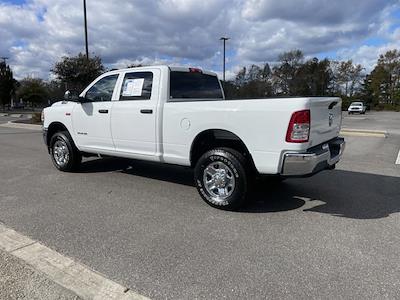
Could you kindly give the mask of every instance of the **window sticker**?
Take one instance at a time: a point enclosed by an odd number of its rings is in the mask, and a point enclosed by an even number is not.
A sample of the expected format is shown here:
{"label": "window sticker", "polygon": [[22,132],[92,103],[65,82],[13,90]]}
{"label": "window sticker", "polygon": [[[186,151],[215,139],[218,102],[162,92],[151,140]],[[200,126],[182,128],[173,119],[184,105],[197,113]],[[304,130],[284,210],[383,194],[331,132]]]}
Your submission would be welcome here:
{"label": "window sticker", "polygon": [[139,78],[141,79],[126,79],[124,85],[123,89],[122,96],[142,96],[142,92],[144,83],[144,78]]}

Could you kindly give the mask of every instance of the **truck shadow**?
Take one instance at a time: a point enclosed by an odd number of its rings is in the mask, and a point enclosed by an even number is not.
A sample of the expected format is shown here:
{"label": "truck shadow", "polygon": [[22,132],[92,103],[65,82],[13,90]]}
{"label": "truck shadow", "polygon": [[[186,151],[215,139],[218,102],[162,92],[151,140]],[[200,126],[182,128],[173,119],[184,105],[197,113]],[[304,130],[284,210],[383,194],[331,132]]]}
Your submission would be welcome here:
{"label": "truck shadow", "polygon": [[193,176],[193,171],[189,168],[176,165],[160,164],[160,163],[135,160],[120,158],[113,158],[96,159],[90,159],[83,162],[79,171],[81,173],[113,172],[117,171],[123,173],[138,176],[180,184],[194,187]]}
{"label": "truck shadow", "polygon": [[312,212],[328,214],[333,216],[357,219],[374,219],[383,218],[395,213],[400,212],[400,177],[387,176],[339,170],[325,171],[309,178],[297,179],[289,179],[277,185],[273,185],[266,182],[258,185],[252,196],[252,202],[241,211],[246,212],[255,213],[276,212],[296,208],[301,208],[305,212]]}
{"label": "truck shadow", "polygon": [[[265,179],[257,182],[250,197],[249,202],[240,212],[245,213],[273,213],[301,209],[305,212],[323,213],[339,217],[358,219],[374,219],[383,218],[400,211],[400,177],[396,177],[339,170],[322,172],[310,178],[289,179],[279,184],[274,184]],[[185,167],[124,159],[105,158],[107,159],[85,161],[82,165],[80,172],[84,173],[103,172],[120,172],[134,176],[139,176],[194,187],[193,180],[193,171]]]}

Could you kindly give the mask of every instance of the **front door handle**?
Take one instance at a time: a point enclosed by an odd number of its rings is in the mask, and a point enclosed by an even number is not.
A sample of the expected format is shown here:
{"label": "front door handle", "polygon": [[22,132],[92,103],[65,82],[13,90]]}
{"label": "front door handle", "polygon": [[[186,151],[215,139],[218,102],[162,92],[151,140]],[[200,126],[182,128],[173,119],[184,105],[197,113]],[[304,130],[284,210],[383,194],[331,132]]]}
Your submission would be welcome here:
{"label": "front door handle", "polygon": [[108,113],[108,109],[99,109],[98,112],[103,114],[107,114]]}
{"label": "front door handle", "polygon": [[151,109],[142,109],[139,111],[143,114],[152,114],[153,112],[153,110]]}

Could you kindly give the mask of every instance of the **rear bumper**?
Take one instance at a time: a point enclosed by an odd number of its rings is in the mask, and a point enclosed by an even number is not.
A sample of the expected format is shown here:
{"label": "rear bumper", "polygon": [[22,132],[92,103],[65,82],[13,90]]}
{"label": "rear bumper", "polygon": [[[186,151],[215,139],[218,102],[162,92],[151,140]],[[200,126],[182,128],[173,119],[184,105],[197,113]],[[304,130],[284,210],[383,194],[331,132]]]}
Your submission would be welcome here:
{"label": "rear bumper", "polygon": [[330,141],[309,149],[305,152],[290,152],[284,154],[281,176],[308,176],[323,170],[333,168],[340,159],[345,147],[345,143],[344,139],[339,137]]}

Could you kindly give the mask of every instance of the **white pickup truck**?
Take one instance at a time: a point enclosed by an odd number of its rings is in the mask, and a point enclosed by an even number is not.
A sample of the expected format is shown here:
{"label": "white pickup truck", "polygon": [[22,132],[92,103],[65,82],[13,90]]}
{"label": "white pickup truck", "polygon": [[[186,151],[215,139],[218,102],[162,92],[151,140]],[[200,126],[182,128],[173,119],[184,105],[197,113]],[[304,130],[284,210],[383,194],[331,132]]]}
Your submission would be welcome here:
{"label": "white pickup truck", "polygon": [[43,136],[55,167],[62,171],[71,171],[78,167],[83,157],[92,155],[121,157],[194,167],[194,182],[202,198],[211,206],[227,209],[236,209],[244,203],[254,177],[261,175],[270,175],[271,179],[311,175],[326,169],[333,169],[341,157],[345,143],[343,138],[338,137],[341,125],[341,99],[332,97],[225,100],[224,92],[216,74],[195,68],[154,66],[119,70],[108,72],[97,78],[75,99],[71,99],[67,91],[65,101],[55,103],[43,111]]}

